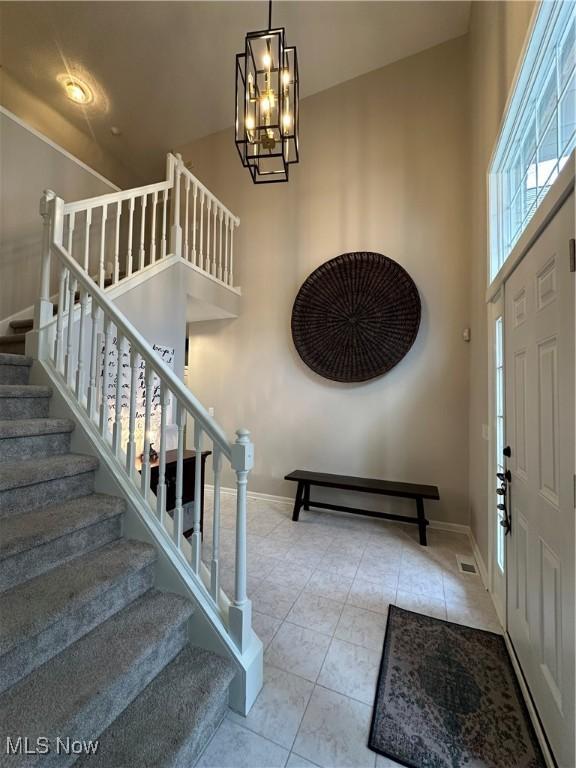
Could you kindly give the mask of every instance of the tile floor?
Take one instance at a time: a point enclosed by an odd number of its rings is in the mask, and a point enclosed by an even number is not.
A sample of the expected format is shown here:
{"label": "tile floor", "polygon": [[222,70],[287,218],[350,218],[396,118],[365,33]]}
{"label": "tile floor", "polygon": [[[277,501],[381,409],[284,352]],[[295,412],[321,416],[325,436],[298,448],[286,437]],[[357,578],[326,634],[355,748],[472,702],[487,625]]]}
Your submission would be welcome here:
{"label": "tile floor", "polygon": [[[299,523],[291,522],[291,504],[250,499],[248,515],[248,587],[253,606],[253,624],[265,647],[264,686],[247,718],[230,711],[197,763],[198,768],[386,768],[397,764],[370,751],[366,746],[389,604],[457,622],[498,632],[502,630],[479,576],[459,573],[455,554],[472,555],[466,536],[429,529],[429,547],[423,548],[417,542],[417,527],[329,512],[302,512]],[[223,587],[231,595],[234,542],[234,498],[223,496],[221,544]],[[211,552],[210,514],[205,521],[204,557],[208,560]]]}

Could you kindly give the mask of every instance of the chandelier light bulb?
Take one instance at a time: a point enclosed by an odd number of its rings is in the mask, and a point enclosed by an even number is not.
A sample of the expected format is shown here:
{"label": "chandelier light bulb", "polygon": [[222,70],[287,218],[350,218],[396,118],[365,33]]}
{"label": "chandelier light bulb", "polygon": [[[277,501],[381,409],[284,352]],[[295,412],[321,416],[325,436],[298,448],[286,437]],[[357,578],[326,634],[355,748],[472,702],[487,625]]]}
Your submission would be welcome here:
{"label": "chandelier light bulb", "polygon": [[272,62],[272,61],[271,57],[269,53],[265,53],[263,57],[263,64],[266,69],[270,69]]}

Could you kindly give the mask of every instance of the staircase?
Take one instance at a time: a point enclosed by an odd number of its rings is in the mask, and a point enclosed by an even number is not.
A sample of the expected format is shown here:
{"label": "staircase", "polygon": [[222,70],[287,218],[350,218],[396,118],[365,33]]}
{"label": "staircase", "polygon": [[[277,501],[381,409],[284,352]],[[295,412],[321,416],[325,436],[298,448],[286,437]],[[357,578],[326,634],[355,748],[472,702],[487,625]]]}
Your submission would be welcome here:
{"label": "staircase", "polygon": [[23,355],[25,351],[25,334],[33,328],[33,318],[28,318],[21,320],[16,320],[10,321],[9,326],[10,334],[0,336],[0,353]]}
{"label": "staircase", "polygon": [[[163,766],[192,766],[226,712],[229,688],[236,670],[230,661],[188,643],[189,631],[195,620],[193,604],[181,596],[154,589],[157,551],[151,544],[122,537],[126,500],[93,492],[99,459],[70,452],[70,439],[76,423],[71,419],[51,418],[51,388],[29,384],[31,359],[20,355],[0,353],[0,733],[2,746],[27,736],[29,751],[35,748],[39,737],[49,738],[49,754],[17,752],[6,760],[11,767],[84,765],[120,768]],[[96,754],[66,751],[66,738],[87,742],[98,739]],[[56,751],[58,737],[64,750]]]}

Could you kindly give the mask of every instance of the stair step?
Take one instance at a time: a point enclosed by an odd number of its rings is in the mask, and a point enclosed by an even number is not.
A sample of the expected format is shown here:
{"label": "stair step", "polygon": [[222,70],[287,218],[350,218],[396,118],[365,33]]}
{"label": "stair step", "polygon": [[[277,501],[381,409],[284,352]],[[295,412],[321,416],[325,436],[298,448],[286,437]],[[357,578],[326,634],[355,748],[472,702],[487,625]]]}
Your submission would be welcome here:
{"label": "stair step", "polygon": [[0,352],[13,353],[15,354],[19,353],[24,354],[25,348],[25,334],[21,333],[15,333],[10,335],[4,335],[0,336]]}
{"label": "stair step", "polygon": [[32,359],[23,355],[17,354],[12,354],[0,353],[0,384],[11,384],[24,385],[28,383],[30,370],[32,363]]}
{"label": "stair step", "polygon": [[0,516],[25,511],[61,500],[91,494],[94,486],[94,471],[98,468],[99,460],[92,456],[76,454],[65,454],[56,456],[0,464]]}
{"label": "stair step", "polygon": [[79,768],[109,768],[113,767],[132,768],[185,768],[193,766],[225,715],[228,702],[228,689],[235,675],[235,669],[231,662],[205,650],[187,646],[148,686],[110,726],[99,738],[99,749],[95,755],[82,757],[75,765]]}
{"label": "stair step", "polygon": [[153,584],[153,566],[156,556],[154,548],[147,544],[136,541],[120,540],[72,560],[6,592],[0,598],[0,666],[3,671],[0,681],[0,693],[10,687],[91,630],[150,589]]}
{"label": "stair step", "polygon": [[4,420],[9,419],[47,418],[49,414],[49,403],[52,392],[51,387],[23,384],[0,384],[0,419]]}
{"label": "stair step", "polygon": [[69,419],[25,419],[21,420],[0,420],[0,459],[6,459],[10,461],[34,457],[46,457],[52,455],[67,453],[70,449],[70,435],[74,428],[74,422]]}
{"label": "stair step", "polygon": [[[192,605],[182,597],[150,590],[143,596],[93,630],[0,696],[0,732],[2,745],[9,736],[14,741],[19,736],[27,737],[33,744],[39,736],[45,736],[55,745],[57,737],[69,736],[79,740],[96,739],[110,724],[182,649],[186,642],[187,629],[186,624],[192,612]],[[46,755],[10,755],[10,768],[27,768],[71,765],[78,756],[59,754],[54,750]]]}
{"label": "stair step", "polygon": [[20,331],[24,333],[30,330],[32,330],[34,321],[33,318],[27,318],[18,320],[10,321],[9,326],[12,330],[16,331]]}
{"label": "stair step", "polygon": [[0,591],[14,587],[70,560],[119,538],[121,531],[121,517],[125,510],[125,502],[119,498],[100,494],[94,494],[39,508],[33,511],[0,518]]}

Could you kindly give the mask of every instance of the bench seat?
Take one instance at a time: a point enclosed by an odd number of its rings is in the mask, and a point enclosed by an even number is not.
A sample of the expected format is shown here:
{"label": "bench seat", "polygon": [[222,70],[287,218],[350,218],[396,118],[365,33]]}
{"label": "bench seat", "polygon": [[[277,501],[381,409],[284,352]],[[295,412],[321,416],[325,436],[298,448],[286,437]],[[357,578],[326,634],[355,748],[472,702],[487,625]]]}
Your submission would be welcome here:
{"label": "bench seat", "polygon": [[[435,486],[392,481],[299,470],[295,470],[284,477],[285,480],[298,483],[292,520],[298,521],[301,508],[307,510],[311,507],[339,511],[417,524],[419,528],[420,545],[427,546],[426,529],[429,523],[424,514],[424,500],[440,500],[439,489]],[[416,516],[412,517],[322,502],[312,501],[310,497],[310,490],[312,486],[329,488],[411,499],[416,502]]]}

